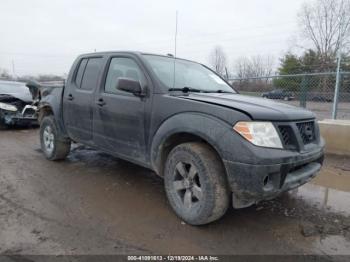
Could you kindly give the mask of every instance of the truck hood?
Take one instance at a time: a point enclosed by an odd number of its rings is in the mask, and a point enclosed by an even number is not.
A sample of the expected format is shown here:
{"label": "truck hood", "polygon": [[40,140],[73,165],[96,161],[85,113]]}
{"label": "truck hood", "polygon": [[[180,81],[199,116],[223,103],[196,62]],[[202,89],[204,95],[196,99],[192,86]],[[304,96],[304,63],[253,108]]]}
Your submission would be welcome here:
{"label": "truck hood", "polygon": [[272,101],[272,100],[237,94],[217,93],[191,93],[185,96],[181,96],[182,98],[226,107],[231,108],[235,110],[240,111],[250,116],[254,120],[288,121],[310,119],[315,118],[315,115],[311,112],[307,110],[297,107],[285,104]]}

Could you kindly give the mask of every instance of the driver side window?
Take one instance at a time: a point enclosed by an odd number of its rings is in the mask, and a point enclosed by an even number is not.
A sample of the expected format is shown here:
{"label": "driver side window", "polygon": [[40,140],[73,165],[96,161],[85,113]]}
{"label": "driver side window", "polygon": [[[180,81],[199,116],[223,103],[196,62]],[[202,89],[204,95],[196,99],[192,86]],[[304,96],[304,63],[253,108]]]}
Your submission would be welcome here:
{"label": "driver side window", "polygon": [[111,60],[108,71],[107,75],[104,89],[106,93],[119,94],[127,94],[127,92],[120,90],[116,89],[118,78],[127,78],[138,81],[142,84],[144,82],[144,78],[143,74],[141,70],[134,60],[130,58],[120,57],[116,57]]}

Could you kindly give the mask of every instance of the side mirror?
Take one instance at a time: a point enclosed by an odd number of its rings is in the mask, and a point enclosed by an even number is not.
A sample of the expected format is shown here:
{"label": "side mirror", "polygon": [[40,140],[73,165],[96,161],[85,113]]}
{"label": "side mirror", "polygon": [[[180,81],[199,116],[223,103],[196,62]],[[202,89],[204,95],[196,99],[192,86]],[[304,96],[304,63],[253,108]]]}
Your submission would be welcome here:
{"label": "side mirror", "polygon": [[144,96],[144,93],[142,88],[140,82],[129,78],[118,78],[116,88],[123,91],[131,93],[137,96]]}

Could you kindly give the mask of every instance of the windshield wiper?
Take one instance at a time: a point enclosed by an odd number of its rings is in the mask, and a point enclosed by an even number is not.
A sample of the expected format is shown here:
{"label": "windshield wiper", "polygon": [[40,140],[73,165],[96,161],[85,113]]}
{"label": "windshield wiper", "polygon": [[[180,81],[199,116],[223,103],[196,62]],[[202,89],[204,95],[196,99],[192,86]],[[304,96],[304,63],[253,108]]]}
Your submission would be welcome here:
{"label": "windshield wiper", "polygon": [[188,87],[185,87],[181,88],[171,88],[167,90],[172,91],[180,91],[184,93],[194,92],[205,93],[227,93],[236,94],[233,92],[227,91],[219,89],[220,90],[204,90]]}
{"label": "windshield wiper", "polygon": [[167,90],[170,91],[182,91],[183,93],[196,92],[204,92],[204,91],[199,89],[188,87],[184,87],[182,88],[171,88]]}
{"label": "windshield wiper", "polygon": [[236,94],[233,92],[227,91],[219,89],[220,90],[208,91],[211,93],[227,93]]}

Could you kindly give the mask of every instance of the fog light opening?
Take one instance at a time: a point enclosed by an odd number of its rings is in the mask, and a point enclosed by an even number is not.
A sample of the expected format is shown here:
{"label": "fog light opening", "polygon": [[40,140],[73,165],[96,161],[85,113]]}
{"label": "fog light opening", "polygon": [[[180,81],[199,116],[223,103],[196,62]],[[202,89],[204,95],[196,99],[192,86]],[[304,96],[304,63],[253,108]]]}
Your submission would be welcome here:
{"label": "fog light opening", "polygon": [[266,187],[268,185],[269,181],[269,176],[266,176],[263,181],[264,187]]}
{"label": "fog light opening", "polygon": [[269,191],[273,190],[274,186],[273,185],[273,181],[272,181],[270,176],[268,174],[265,178],[264,176],[263,183],[263,188],[265,191]]}

